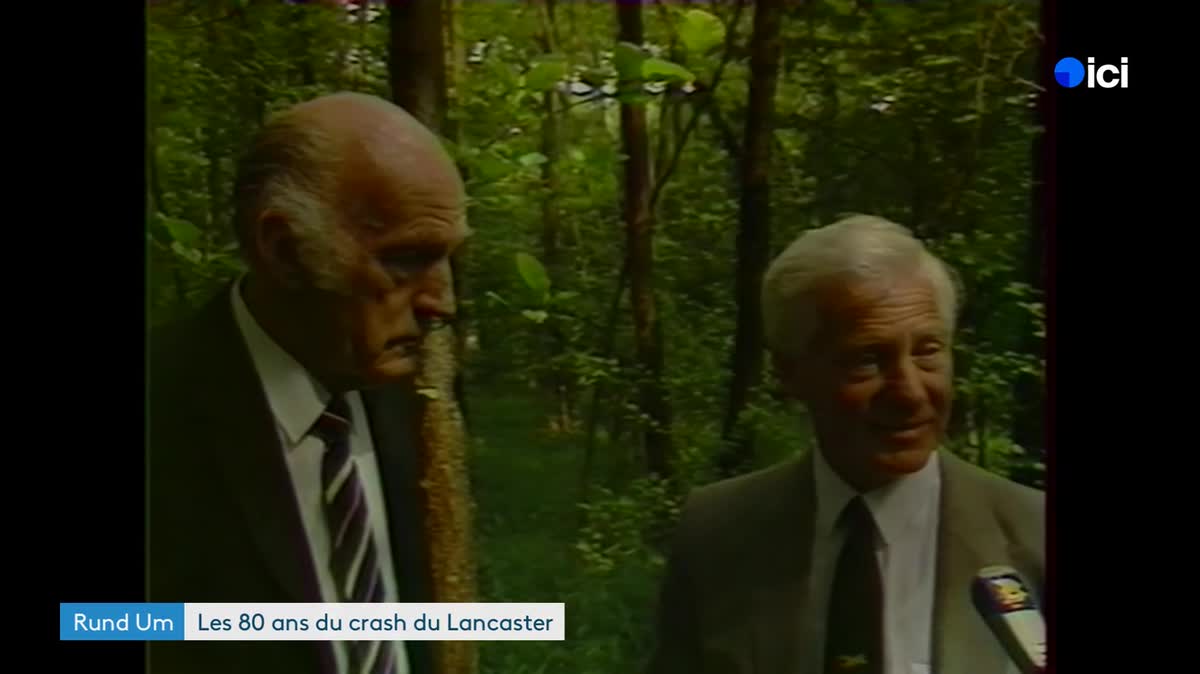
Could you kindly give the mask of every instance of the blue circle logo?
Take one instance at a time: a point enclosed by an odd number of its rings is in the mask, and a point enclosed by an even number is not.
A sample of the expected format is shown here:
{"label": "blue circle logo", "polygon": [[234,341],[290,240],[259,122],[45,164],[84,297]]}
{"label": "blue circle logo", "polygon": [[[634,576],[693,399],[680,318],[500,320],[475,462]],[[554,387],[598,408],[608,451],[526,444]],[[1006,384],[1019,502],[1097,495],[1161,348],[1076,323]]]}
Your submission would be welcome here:
{"label": "blue circle logo", "polygon": [[1055,66],[1054,73],[1056,81],[1062,86],[1072,88],[1080,84],[1084,78],[1084,68],[1081,62],[1074,58],[1068,57],[1060,60]]}

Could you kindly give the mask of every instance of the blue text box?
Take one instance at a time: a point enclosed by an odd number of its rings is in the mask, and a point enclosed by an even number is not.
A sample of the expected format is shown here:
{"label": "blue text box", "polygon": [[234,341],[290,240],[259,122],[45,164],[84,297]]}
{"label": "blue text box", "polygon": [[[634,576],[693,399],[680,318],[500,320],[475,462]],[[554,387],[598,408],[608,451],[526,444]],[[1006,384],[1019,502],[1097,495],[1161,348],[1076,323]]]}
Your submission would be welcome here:
{"label": "blue text box", "polygon": [[60,640],[133,641],[183,640],[185,635],[184,616],[184,603],[60,603]]}

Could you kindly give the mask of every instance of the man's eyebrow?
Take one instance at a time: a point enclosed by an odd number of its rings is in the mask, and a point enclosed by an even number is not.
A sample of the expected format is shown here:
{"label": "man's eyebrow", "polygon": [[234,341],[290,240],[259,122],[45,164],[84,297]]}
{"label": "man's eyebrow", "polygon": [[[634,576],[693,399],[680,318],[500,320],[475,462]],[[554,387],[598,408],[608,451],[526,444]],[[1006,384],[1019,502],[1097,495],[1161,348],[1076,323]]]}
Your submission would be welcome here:
{"label": "man's eyebrow", "polygon": [[456,246],[464,242],[475,234],[469,227],[452,238],[447,238],[447,233],[443,227],[435,225],[418,225],[387,237],[388,248],[397,246],[406,247],[444,248],[448,246]]}

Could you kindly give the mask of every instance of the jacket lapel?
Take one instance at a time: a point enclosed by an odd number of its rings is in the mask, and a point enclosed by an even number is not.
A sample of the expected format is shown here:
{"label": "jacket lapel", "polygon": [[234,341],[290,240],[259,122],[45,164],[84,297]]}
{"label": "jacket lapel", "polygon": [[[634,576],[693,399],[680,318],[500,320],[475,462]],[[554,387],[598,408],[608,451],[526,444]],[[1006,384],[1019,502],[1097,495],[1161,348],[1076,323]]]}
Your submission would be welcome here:
{"label": "jacket lapel", "polygon": [[231,493],[239,504],[258,552],[279,583],[286,601],[321,602],[316,575],[290,477],[273,419],[249,354],[233,319],[228,287],[205,308],[201,325],[210,326],[213,357],[205,370],[209,380],[205,397],[212,434],[204,441],[221,465]]}
{"label": "jacket lapel", "polygon": [[[420,400],[411,385],[400,384],[365,393],[363,400],[372,434],[387,512],[388,526],[400,602],[427,603],[436,601],[432,591],[426,534],[425,501],[420,484]],[[427,641],[408,641],[406,645],[411,673],[432,672],[432,653]]]}
{"label": "jacket lapel", "polygon": [[757,627],[754,631],[753,657],[754,671],[786,673],[802,671],[802,665],[810,655],[805,650],[812,632],[807,616],[815,506],[811,454],[795,462],[784,483],[775,493],[763,531],[763,540],[768,541],[768,547],[758,565],[758,575],[753,596],[754,605],[762,608],[755,611]]}
{"label": "jacket lapel", "polygon": [[1009,670],[1007,656],[975,609],[971,597],[971,587],[975,574],[986,565],[1010,564],[1007,546],[1000,527],[979,495],[982,491],[962,460],[947,452],[942,452],[940,458],[942,469],[942,484],[934,620],[933,671],[942,674],[1000,674]]}
{"label": "jacket lapel", "polygon": [[400,602],[428,602],[425,583],[417,581],[423,578],[425,566],[422,524],[423,501],[419,486],[418,428],[417,423],[416,396],[401,384],[363,394],[376,453],[386,505],[390,540],[400,585]]}

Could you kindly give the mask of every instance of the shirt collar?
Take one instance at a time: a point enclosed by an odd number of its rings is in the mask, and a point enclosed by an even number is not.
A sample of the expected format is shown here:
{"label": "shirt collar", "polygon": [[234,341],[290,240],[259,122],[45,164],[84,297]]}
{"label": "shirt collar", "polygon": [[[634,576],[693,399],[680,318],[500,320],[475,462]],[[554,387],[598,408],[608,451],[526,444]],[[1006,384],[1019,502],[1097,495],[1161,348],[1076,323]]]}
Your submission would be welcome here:
{"label": "shirt collar", "polygon": [[[885,486],[862,495],[874,518],[884,544],[889,545],[901,539],[909,528],[926,520],[937,502],[940,486],[939,453],[935,450],[921,471],[900,478]],[[849,501],[859,494],[836,474],[819,449],[814,449],[814,474],[818,508],[817,519],[818,532],[828,535],[834,531],[838,517]]]}
{"label": "shirt collar", "polygon": [[288,442],[288,449],[295,448],[305,437],[324,410],[331,395],[297,361],[271,338],[251,314],[242,297],[244,275],[235,282],[232,292],[233,313],[253,361],[269,405]]}

